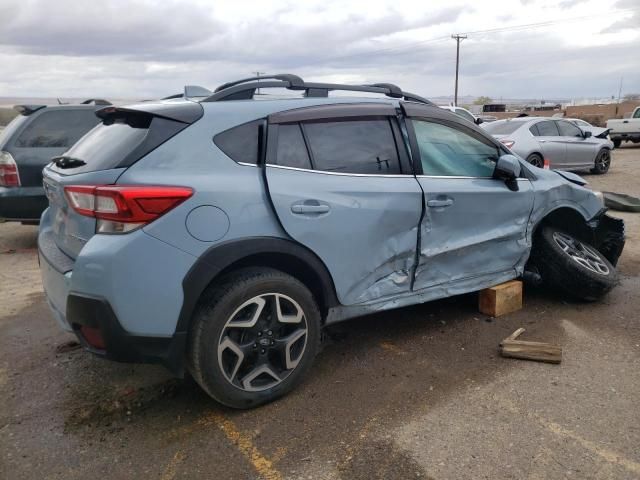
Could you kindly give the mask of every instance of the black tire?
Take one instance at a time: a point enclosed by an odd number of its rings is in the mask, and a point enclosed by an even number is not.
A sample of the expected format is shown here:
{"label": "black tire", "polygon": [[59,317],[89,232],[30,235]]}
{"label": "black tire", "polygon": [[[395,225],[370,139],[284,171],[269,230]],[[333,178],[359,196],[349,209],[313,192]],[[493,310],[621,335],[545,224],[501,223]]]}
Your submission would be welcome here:
{"label": "black tire", "polygon": [[[286,394],[300,382],[311,366],[319,349],[321,326],[321,316],[314,297],[305,285],[292,276],[271,268],[248,268],[232,273],[207,291],[195,313],[190,332],[188,358],[190,372],[199,385],[214,399],[229,407],[243,409],[255,407],[272,401]],[[289,340],[305,329],[305,333],[295,341]],[[268,368],[270,373],[254,374],[263,368]],[[298,322],[291,322],[302,311],[302,319]],[[255,320],[255,326],[246,326]],[[290,319],[285,323],[281,323],[285,318]],[[240,309],[248,301],[247,307]]]}
{"label": "black tire", "polygon": [[[593,247],[556,227],[545,226],[539,231],[535,239],[532,254],[532,262],[539,270],[545,285],[562,291],[572,297],[587,301],[596,301],[611,290],[618,282],[617,272],[608,260]],[[577,249],[577,256],[584,254],[585,258],[580,261],[575,259],[570,252],[566,252],[560,245],[569,239],[582,247]],[[596,262],[591,257],[592,253],[598,257]],[[584,265],[590,264],[592,269]],[[601,270],[598,274],[595,270]]]}
{"label": "black tire", "polygon": [[621,145],[622,141],[620,139],[616,139],[612,141],[614,145],[614,148],[619,148]]}
{"label": "black tire", "polygon": [[611,154],[610,150],[605,148],[600,151],[597,155],[594,163],[594,167],[591,170],[592,173],[599,174],[603,174],[607,173],[610,167],[611,161]]}
{"label": "black tire", "polygon": [[536,153],[533,153],[527,157],[527,162],[539,168],[544,168],[544,160],[542,156]]}

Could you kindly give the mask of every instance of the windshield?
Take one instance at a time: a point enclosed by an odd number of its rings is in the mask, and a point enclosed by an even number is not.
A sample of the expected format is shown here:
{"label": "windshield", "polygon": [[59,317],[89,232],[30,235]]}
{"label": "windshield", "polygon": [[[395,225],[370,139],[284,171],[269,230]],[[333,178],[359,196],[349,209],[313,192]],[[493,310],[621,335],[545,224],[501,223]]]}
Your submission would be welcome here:
{"label": "windshield", "polygon": [[514,132],[524,125],[522,122],[515,122],[506,120],[504,121],[499,121],[488,123],[484,126],[483,124],[484,130],[493,135],[497,135],[510,134]]}

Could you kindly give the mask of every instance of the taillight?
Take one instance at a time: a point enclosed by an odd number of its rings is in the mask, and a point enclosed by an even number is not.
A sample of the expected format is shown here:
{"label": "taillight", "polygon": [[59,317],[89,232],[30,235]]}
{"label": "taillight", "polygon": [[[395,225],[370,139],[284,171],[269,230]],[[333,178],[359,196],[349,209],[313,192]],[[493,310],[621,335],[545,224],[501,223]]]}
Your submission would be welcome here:
{"label": "taillight", "polygon": [[511,149],[515,143],[515,141],[507,139],[500,139],[499,141],[508,148]]}
{"label": "taillight", "polygon": [[0,186],[11,187],[17,187],[21,185],[17,164],[10,153],[2,151],[0,154]]}
{"label": "taillight", "polygon": [[156,186],[121,186],[111,185],[103,186],[81,185],[74,185],[63,188],[70,204],[77,213],[97,219],[96,233],[126,233],[155,220],[192,196],[193,190],[186,187]]}

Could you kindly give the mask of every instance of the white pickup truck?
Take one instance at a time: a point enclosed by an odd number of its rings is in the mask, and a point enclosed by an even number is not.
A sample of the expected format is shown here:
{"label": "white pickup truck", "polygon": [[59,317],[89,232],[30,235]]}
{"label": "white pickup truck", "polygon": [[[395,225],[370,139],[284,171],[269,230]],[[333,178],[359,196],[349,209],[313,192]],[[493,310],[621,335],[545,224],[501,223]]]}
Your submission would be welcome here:
{"label": "white pickup truck", "polygon": [[606,126],[609,130],[609,136],[615,147],[618,148],[623,141],[631,141],[634,143],[640,142],[640,106],[635,108],[633,112],[629,118],[619,119],[612,119],[607,121]]}

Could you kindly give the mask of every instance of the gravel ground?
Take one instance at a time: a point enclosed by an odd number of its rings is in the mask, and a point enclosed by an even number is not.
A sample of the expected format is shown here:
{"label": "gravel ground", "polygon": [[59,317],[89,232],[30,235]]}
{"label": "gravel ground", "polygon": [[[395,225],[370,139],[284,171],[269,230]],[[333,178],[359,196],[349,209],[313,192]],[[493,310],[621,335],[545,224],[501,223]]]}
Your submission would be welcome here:
{"label": "gravel ground", "polygon": [[[288,397],[256,410],[240,412],[223,408],[204,395],[192,381],[172,379],[161,367],[117,364],[96,358],[76,347],[73,337],[60,331],[50,316],[41,289],[37,265],[35,227],[0,224],[0,477],[9,479],[110,477],[115,478],[193,478],[198,476],[239,479],[325,479],[420,478],[447,479],[511,478],[524,479],[640,479],[640,418],[637,400],[640,395],[640,214],[620,214],[627,221],[628,243],[620,263],[621,285],[597,304],[572,304],[551,292],[526,289],[524,310],[493,320],[476,312],[476,295],[468,295],[360,318],[335,327],[308,380]],[[561,366],[503,359],[495,351],[500,340],[523,325],[526,338],[560,343],[564,350]],[[614,152],[611,172],[604,176],[585,175],[594,188],[640,195],[640,147],[624,147]]]}

